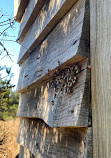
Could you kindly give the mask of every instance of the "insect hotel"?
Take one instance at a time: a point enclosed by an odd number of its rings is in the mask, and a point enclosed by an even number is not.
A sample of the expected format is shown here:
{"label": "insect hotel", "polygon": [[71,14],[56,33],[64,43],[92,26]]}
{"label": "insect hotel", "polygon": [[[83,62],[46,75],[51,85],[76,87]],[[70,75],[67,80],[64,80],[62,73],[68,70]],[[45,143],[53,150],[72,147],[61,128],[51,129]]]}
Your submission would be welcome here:
{"label": "insect hotel", "polygon": [[99,0],[20,0],[15,0],[14,4],[15,20],[20,22],[20,26],[17,40],[21,45],[18,59],[18,63],[20,66],[20,71],[17,89],[17,91],[21,94],[17,114],[20,119],[20,124],[18,137],[17,141],[20,145],[20,150],[19,157],[22,158],[110,158],[111,154],[111,124],[110,126],[111,118],[111,108],[109,103],[109,99],[111,102],[111,70],[109,66],[111,65],[111,44],[108,43],[111,42],[111,33],[110,29],[111,23],[111,13],[110,8],[111,4],[110,0],[105,1]]}

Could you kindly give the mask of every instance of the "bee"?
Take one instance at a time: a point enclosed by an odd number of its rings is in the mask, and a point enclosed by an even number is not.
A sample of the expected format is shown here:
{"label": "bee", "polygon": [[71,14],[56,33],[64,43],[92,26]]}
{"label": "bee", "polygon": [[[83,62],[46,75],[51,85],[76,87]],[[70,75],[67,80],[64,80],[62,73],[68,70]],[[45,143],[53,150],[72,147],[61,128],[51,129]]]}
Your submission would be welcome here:
{"label": "bee", "polygon": [[42,72],[42,69],[40,69],[36,72]]}
{"label": "bee", "polygon": [[25,75],[24,78],[25,78],[29,75]]}
{"label": "bee", "polygon": [[36,76],[39,77],[42,75],[40,74],[38,75]]}
{"label": "bee", "polygon": [[88,65],[87,67],[90,71],[91,69],[91,65]]}
{"label": "bee", "polygon": [[[70,65],[69,64],[68,68],[62,69],[57,69],[52,78],[52,82],[51,84],[54,89],[54,90],[56,93],[57,94],[63,94],[68,93],[68,94],[72,93],[73,87],[76,83],[78,78],[77,79],[77,75],[80,71],[80,66],[77,64],[72,66]],[[57,62],[60,64],[60,61]]]}
{"label": "bee", "polygon": [[37,59],[40,59],[40,55],[38,55]]}
{"label": "bee", "polygon": [[54,97],[55,99],[57,95],[57,94],[55,92]]}
{"label": "bee", "polygon": [[59,60],[58,59],[58,64],[60,67],[60,63],[61,64]]}
{"label": "bee", "polygon": [[51,104],[53,107],[54,105],[54,101],[52,99]]}
{"label": "bee", "polygon": [[29,87],[28,85],[27,89],[31,88]]}
{"label": "bee", "polygon": [[77,63],[74,67],[74,71],[77,75],[80,71],[80,67]]}
{"label": "bee", "polygon": [[50,73],[50,69],[47,70],[49,71],[45,74],[48,76],[50,76],[49,73]]}

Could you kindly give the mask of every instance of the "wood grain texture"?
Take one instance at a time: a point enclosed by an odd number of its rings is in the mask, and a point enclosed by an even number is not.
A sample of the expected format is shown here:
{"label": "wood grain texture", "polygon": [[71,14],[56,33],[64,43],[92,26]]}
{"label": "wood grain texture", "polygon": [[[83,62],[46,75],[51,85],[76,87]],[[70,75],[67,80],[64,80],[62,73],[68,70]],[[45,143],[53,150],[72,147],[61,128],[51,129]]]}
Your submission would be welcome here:
{"label": "wood grain texture", "polygon": [[38,14],[42,8],[46,1],[47,0],[30,0],[28,4],[27,9],[26,9],[24,14],[21,20],[21,22],[19,30],[18,38],[20,43],[22,42],[24,38],[31,26],[35,20],[37,18]]}
{"label": "wood grain texture", "polygon": [[[55,96],[54,88],[51,88],[49,82],[43,82],[39,85],[37,85],[34,89],[27,92],[21,94],[21,96],[19,106],[17,113],[17,116],[22,117],[39,118],[43,120],[51,127],[55,127],[74,126],[84,126],[88,127],[89,120],[90,100],[90,73],[87,68],[87,60],[84,60],[78,63],[81,65],[81,71],[78,75],[77,74],[78,78],[77,82],[73,88],[73,92],[70,94],[59,94]],[[51,105],[52,100],[54,103],[54,105]]]}
{"label": "wood grain texture", "polygon": [[20,145],[19,158],[35,158],[35,157],[28,149],[21,145]]}
{"label": "wood grain texture", "polygon": [[[51,157],[55,158],[59,157],[59,158],[63,157],[64,158],[92,158],[92,156],[88,157],[86,155],[87,150],[88,146],[91,146],[92,142],[91,144],[87,144],[87,139],[92,139],[90,131],[88,134],[88,129],[86,128],[53,128],[53,129],[49,127],[44,123],[40,120],[22,119],[21,118],[20,128],[19,130],[18,143],[28,149],[35,157],[36,158],[47,158]],[[92,147],[90,152],[91,153],[92,151]]]}
{"label": "wood grain texture", "polygon": [[[58,67],[59,66],[58,61],[60,62],[60,65],[65,65],[65,64],[77,62],[89,56],[89,13],[87,10],[85,13],[85,19],[83,22],[84,16],[84,0],[80,0],[70,11],[64,18],[55,28],[42,43],[42,44],[37,47],[24,62],[21,66],[18,85],[17,87],[17,91],[22,92],[27,90],[27,87],[35,86],[35,85],[38,81],[40,82],[50,77],[53,73]],[[49,68],[50,72],[49,76],[47,76],[48,70]],[[79,8],[79,12],[77,14],[76,11],[77,8]],[[86,9],[88,9],[87,6]]]}
{"label": "wood grain texture", "polygon": [[91,0],[90,9],[91,7],[91,35],[90,33],[91,39],[91,55],[92,75],[91,79],[92,83],[92,112],[93,132],[93,157],[96,158],[107,158],[111,157],[111,106],[111,11],[110,7],[111,5],[111,1],[109,0],[105,1],[97,0]]}
{"label": "wood grain texture", "polygon": [[[40,43],[50,32],[55,26],[64,16],[74,4],[77,0],[69,1],[71,0],[60,0],[59,3],[59,5],[56,1],[52,0],[47,0],[46,4],[41,11],[38,16],[34,23],[28,32],[23,41],[21,44],[23,46],[21,46],[18,60],[18,64],[21,64],[28,56]],[[74,26],[72,27],[75,27],[75,37],[77,37],[77,44],[79,39],[78,33],[79,34],[81,34],[81,28],[83,24],[82,22],[84,17],[85,5],[85,0],[79,0],[75,5],[73,8],[72,15],[71,12],[66,15],[66,18],[55,28],[59,28],[59,31],[61,31],[61,35],[68,36],[68,33],[72,31],[70,28],[70,21]],[[55,35],[56,39],[59,40],[59,37],[57,35],[59,34]],[[79,30],[77,31],[76,27],[78,26],[79,24]]]}
{"label": "wood grain texture", "polygon": [[29,1],[30,0],[14,0],[14,17],[15,21],[20,22],[22,17],[24,13],[26,8]]}
{"label": "wood grain texture", "polygon": [[86,147],[87,147],[86,151],[84,155],[85,158],[93,158],[93,143],[91,142],[93,142],[92,138],[93,140],[92,127],[89,127],[87,132],[86,141]]}

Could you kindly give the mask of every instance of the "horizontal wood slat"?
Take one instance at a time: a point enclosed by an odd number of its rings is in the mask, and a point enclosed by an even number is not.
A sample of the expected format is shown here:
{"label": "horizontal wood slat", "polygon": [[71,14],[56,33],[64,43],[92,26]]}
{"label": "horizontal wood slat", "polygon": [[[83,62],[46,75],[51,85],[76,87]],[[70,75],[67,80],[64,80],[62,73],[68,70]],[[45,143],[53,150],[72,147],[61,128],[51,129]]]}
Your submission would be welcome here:
{"label": "horizontal wood slat", "polygon": [[[21,94],[21,96],[18,109],[17,114],[18,117],[22,117],[39,118],[43,120],[51,127],[55,127],[74,126],[84,126],[88,127],[89,123],[90,100],[90,73],[88,69],[87,68],[87,59],[83,61],[78,64],[81,65],[81,72],[77,75],[78,79],[77,82],[73,88],[73,92],[69,94],[60,94],[58,93],[55,97],[55,92],[54,90],[49,83],[50,82],[41,83],[43,84],[39,85],[32,90]],[[53,105],[50,103],[54,103]]]}
{"label": "horizontal wood slat", "polygon": [[93,158],[91,157],[93,156],[88,153],[92,153],[92,139],[91,128],[87,129],[88,128],[53,128],[53,129],[49,127],[43,122],[41,120],[21,119],[19,133],[18,139],[18,143],[28,149],[30,151],[27,153],[31,152],[35,158],[41,157],[43,158],[47,158],[51,157],[55,158],[59,157],[68,158],[74,158],[74,157],[78,158],[82,157],[87,158]]}
{"label": "horizontal wood slat", "polygon": [[47,0],[30,0],[28,4],[27,9],[26,9],[24,14],[21,20],[21,22],[19,30],[18,38],[20,43],[22,42],[24,38],[31,26],[35,20],[37,18],[38,14],[42,8],[46,1]]}
{"label": "horizontal wood slat", "polygon": [[20,22],[23,15],[28,4],[29,0],[14,0],[14,17],[15,21]]}
{"label": "horizontal wood slat", "polygon": [[[77,19],[75,19],[75,9],[77,8],[73,7],[70,11],[69,14],[64,17],[64,18],[55,28],[42,43],[42,44],[37,47],[24,62],[21,66],[18,85],[16,89],[20,92],[27,91],[27,87],[31,86],[30,87],[30,88],[35,86],[35,84],[40,83],[44,80],[47,79],[52,76],[54,71],[60,66],[58,65],[65,65],[69,63],[72,63],[80,61],[85,58],[89,56],[89,31],[88,33],[89,27],[89,13],[87,12],[86,11],[84,23],[83,20],[84,14],[83,14],[84,11],[83,6],[79,11],[83,13],[82,14],[80,14],[78,12]],[[49,76],[47,75],[48,71],[49,69],[50,71]],[[83,5],[83,3],[80,4]]]}
{"label": "horizontal wood slat", "polygon": [[[74,4],[77,0],[69,1],[71,0],[61,0],[59,4],[57,3],[57,2],[54,4],[59,6],[54,7],[53,0],[50,1],[48,1],[39,14],[37,18],[32,26],[25,37],[22,43],[21,42],[21,47],[18,60],[18,64],[21,64],[28,56],[40,43],[48,34],[55,26],[63,17],[69,10]],[[70,27],[70,21],[76,27],[76,26],[80,25],[80,27],[83,23],[84,14],[85,8],[85,0],[79,0],[75,5],[73,8],[72,15],[71,12],[69,12],[64,19],[56,28],[59,28],[61,31],[61,36],[63,33],[66,37],[71,30]],[[81,33],[81,29],[79,30],[80,32],[78,33]],[[76,28],[75,28],[75,31],[77,31]],[[58,37],[55,34],[56,38]],[[59,41],[59,38],[58,39]]]}

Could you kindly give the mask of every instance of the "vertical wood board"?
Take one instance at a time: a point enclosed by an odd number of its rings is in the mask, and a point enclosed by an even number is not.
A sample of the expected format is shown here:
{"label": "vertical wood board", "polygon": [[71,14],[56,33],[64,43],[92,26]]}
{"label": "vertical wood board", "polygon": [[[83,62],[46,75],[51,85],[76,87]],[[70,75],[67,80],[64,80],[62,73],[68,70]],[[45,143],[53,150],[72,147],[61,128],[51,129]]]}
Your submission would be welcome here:
{"label": "vertical wood board", "polygon": [[92,112],[93,132],[93,157],[96,158],[107,158],[111,157],[111,1],[109,0],[105,1],[99,0],[91,0],[90,6],[91,10],[91,35],[90,33],[91,39],[91,59],[92,71],[91,75],[92,89]]}

